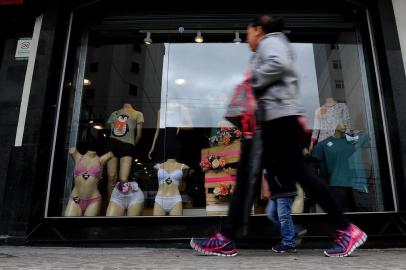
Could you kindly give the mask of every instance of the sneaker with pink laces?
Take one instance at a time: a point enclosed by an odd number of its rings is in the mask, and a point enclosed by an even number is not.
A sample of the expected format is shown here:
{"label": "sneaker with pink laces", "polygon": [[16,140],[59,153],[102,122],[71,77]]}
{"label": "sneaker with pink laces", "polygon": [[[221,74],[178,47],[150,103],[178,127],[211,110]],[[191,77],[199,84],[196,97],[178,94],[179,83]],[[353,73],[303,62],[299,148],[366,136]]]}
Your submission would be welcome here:
{"label": "sneaker with pink laces", "polygon": [[367,238],[367,234],[353,224],[351,224],[343,231],[337,229],[335,242],[334,246],[324,251],[324,254],[329,257],[345,257],[351,255],[352,252],[366,242]]}
{"label": "sneaker with pink laces", "polygon": [[237,252],[234,240],[229,239],[220,233],[216,233],[215,235],[207,239],[196,239],[192,238],[190,244],[193,249],[200,253],[204,255],[221,256],[236,256]]}

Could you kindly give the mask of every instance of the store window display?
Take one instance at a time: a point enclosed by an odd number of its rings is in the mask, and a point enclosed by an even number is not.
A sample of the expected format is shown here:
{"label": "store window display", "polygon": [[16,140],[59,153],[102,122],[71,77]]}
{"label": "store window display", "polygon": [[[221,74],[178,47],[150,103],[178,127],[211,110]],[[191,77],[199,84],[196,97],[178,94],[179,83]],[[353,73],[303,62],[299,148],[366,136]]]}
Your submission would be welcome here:
{"label": "store window display", "polygon": [[[96,140],[98,145],[97,154],[100,158],[109,152],[113,153],[111,158],[104,162],[104,173],[98,182],[98,191],[90,195],[75,193],[73,197],[78,196],[85,211],[80,210],[77,215],[101,215],[110,217],[129,216],[169,216],[173,215],[200,216],[226,214],[228,202],[224,193],[230,194],[235,177],[240,145],[237,138],[241,136],[223,117],[235,85],[242,80],[251,53],[246,44],[237,45],[223,39],[217,40],[218,34],[207,38],[212,41],[198,45],[178,33],[163,33],[157,25],[158,32],[153,34],[153,44],[144,45],[145,33],[140,28],[129,32],[101,31],[96,27],[90,27],[86,46],[82,46],[80,38],[70,45],[80,44],[79,48],[69,48],[73,55],[77,52],[83,52],[68,59],[64,89],[54,151],[47,216],[76,215],[67,213],[73,208],[81,208],[70,196],[82,182],[88,185],[96,181],[97,176],[91,176],[87,181],[74,175],[75,163],[66,150],[74,146],[85,156],[78,142]],[[352,154],[350,168],[364,166],[364,171],[357,169],[358,181],[351,190],[369,189],[369,193],[359,192],[371,196],[370,204],[383,209],[381,186],[381,166],[385,159],[375,153],[382,147],[382,138],[375,135],[378,123],[373,119],[368,93],[372,93],[362,79],[367,77],[357,71],[360,63],[357,44],[351,42],[352,33],[344,33],[344,43],[340,42],[340,34],[334,37],[334,42],[339,42],[339,50],[330,51],[330,43],[291,43],[297,58],[300,91],[306,101],[305,107],[310,125],[314,128],[311,143],[309,133],[303,140],[304,147],[311,150],[308,158],[315,169],[327,162],[314,159],[312,154],[316,147],[334,134],[339,121],[347,125],[346,133],[355,128],[370,136],[370,142]],[[293,207],[295,213],[318,212],[310,194],[305,194],[300,190]],[[341,60],[343,69],[339,70],[328,70],[332,60]],[[206,170],[199,165],[205,160],[214,162],[214,166]],[[263,213],[263,202],[256,200],[255,213]],[[335,80],[344,80],[345,88],[334,88]],[[86,163],[84,167],[93,172],[97,169]],[[100,193],[102,197],[101,203],[97,198]],[[96,205],[99,209],[90,213]],[[85,199],[96,199],[86,203]],[[96,63],[99,68],[91,69]],[[138,69],[134,73],[134,63]],[[87,84],[77,83],[86,80]],[[111,38],[113,34],[120,38]]]}
{"label": "store window display", "polygon": [[67,205],[65,211],[64,216],[95,216],[99,215],[102,201],[102,197],[98,187],[99,181],[101,178],[104,164],[113,157],[113,153],[109,152],[99,157],[94,149],[86,151],[83,155],[75,148],[70,148],[69,153],[75,162],[74,171],[74,187],[72,191]]}
{"label": "store window display", "polygon": [[[125,214],[129,216],[138,215],[142,215],[144,203],[144,197],[143,193],[139,187],[137,182],[128,182],[135,153],[135,147],[141,139],[141,134],[144,118],[142,113],[135,110],[131,104],[125,103],[122,108],[112,113],[107,122],[111,130],[111,135],[106,147],[106,151],[110,151],[115,155],[107,162],[108,180],[108,194],[111,198],[106,213],[107,216],[121,216]],[[113,192],[110,191],[114,187]]]}

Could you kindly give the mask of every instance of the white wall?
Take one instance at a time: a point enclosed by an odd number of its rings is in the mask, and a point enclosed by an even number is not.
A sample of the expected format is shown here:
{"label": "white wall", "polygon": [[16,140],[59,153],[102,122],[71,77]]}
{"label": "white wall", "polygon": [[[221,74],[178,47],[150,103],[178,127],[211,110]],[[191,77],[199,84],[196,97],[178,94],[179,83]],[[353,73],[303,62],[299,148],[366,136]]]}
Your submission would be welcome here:
{"label": "white wall", "polygon": [[405,70],[406,72],[406,0],[392,0],[396,21],[401,48],[403,60]]}

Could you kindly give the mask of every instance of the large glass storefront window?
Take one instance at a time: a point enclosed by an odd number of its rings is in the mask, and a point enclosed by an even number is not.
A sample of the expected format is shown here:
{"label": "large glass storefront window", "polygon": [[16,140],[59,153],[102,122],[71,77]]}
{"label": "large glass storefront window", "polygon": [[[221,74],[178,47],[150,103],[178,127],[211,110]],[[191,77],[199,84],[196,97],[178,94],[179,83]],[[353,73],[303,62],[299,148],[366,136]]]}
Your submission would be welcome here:
{"label": "large glass storefront window", "polygon": [[[229,200],[234,188],[239,152],[241,133],[223,118],[227,104],[234,88],[242,80],[251,56],[247,44],[232,41],[238,37],[244,37],[244,31],[229,29],[183,32],[139,29],[133,32],[91,29],[82,31],[71,51],[73,61],[68,68],[62,99],[49,196],[48,216],[200,216],[226,214]],[[370,99],[371,91],[367,78],[362,46],[355,31],[338,31],[330,41],[314,42],[295,41],[292,45],[296,55],[296,68],[299,78],[299,86],[312,133],[308,136],[304,153],[315,172],[325,179],[345,211],[350,212],[388,211],[384,204],[382,185],[391,181],[380,170],[387,158],[378,155],[376,132],[381,126],[374,122]],[[322,212],[311,196],[298,186],[298,194],[293,207],[293,213],[313,213]],[[263,214],[266,202],[257,197],[253,210],[255,214]],[[201,34],[204,43],[195,42],[195,35]]]}

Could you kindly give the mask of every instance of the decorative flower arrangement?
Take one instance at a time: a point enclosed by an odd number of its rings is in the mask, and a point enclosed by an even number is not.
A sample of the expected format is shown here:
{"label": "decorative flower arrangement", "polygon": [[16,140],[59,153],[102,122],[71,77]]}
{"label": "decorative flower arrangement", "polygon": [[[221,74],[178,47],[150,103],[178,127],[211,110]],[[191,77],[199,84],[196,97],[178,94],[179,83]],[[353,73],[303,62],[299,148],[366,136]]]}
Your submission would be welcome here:
{"label": "decorative flower arrangement", "polygon": [[217,169],[222,169],[225,167],[226,163],[225,159],[224,159],[219,156],[215,155],[212,155],[207,158],[207,159],[200,162],[200,167],[205,171],[212,169],[216,170]]}
{"label": "decorative flower arrangement", "polygon": [[221,185],[214,188],[213,193],[216,199],[223,201],[227,201],[230,200],[232,191],[232,185],[228,185],[222,184]]}
{"label": "decorative flower arrangement", "polygon": [[209,139],[212,146],[219,145],[228,145],[232,143],[232,142],[241,138],[242,137],[242,133],[239,129],[235,128],[225,127],[221,127],[223,128],[219,128],[215,136],[210,137]]}

